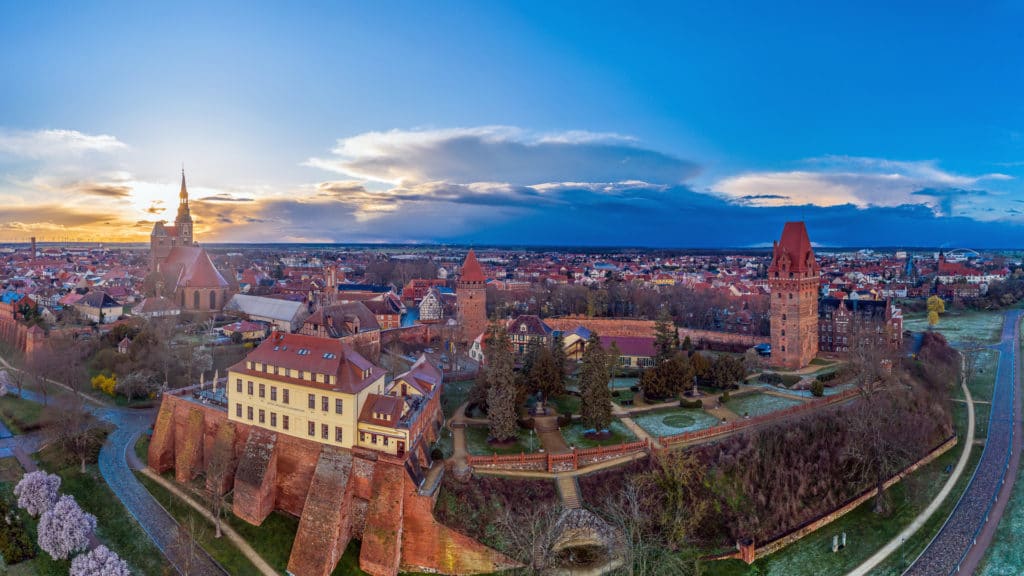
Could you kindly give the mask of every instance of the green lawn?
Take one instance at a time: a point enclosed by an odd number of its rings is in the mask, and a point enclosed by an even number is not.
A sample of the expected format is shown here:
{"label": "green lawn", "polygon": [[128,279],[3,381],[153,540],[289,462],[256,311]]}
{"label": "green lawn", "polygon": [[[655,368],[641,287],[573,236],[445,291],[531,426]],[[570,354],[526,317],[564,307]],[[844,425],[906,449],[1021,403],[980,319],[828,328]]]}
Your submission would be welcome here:
{"label": "green lawn", "polygon": [[142,434],[135,443],[134,450],[136,455],[142,462],[147,463],[148,461],[148,449],[151,437],[147,434]]}
{"label": "green lawn", "polygon": [[630,401],[634,402],[637,395],[637,393],[635,393],[628,388],[623,388],[621,389],[617,389],[613,392],[612,401],[617,404],[623,405],[623,402]]}
{"label": "green lawn", "polygon": [[441,402],[443,411],[446,418],[451,418],[460,405],[466,402],[470,391],[474,383],[472,380],[463,380],[465,381],[447,382],[443,383]]}
{"label": "green lawn", "polygon": [[567,444],[580,448],[587,448],[599,446],[607,446],[636,441],[636,436],[617,419],[614,419],[609,427],[611,433],[609,437],[604,439],[597,439],[587,438],[584,434],[586,426],[580,422],[576,421],[561,429],[562,434],[565,439]]}
{"label": "green lawn", "polygon": [[[530,447],[530,436],[529,431],[517,428],[517,437],[515,441],[507,444],[494,445],[487,442],[489,432],[486,426],[467,426],[465,430],[467,449],[470,454],[485,455],[497,454],[501,455],[527,453],[531,452]],[[540,446],[539,441],[534,435],[532,443],[535,452]]]}
{"label": "green lawn", "polygon": [[43,423],[43,406],[37,403],[11,395],[0,397],[0,418],[12,433],[19,434],[39,428]]}
{"label": "green lawn", "polygon": [[557,396],[551,397],[548,402],[557,409],[560,414],[578,414],[580,409],[580,397],[572,394],[564,394]]}

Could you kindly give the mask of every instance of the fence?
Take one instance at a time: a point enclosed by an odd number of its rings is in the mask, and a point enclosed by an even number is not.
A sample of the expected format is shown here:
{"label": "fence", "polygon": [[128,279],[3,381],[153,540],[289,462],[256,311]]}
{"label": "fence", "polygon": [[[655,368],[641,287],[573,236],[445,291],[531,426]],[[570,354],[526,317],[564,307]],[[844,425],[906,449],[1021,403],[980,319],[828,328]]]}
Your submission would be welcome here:
{"label": "fence", "polygon": [[858,389],[850,389],[840,393],[781,410],[772,412],[755,417],[730,422],[711,427],[670,436],[663,436],[658,438],[659,443],[666,448],[679,444],[689,443],[734,432],[738,430],[782,419],[791,416],[815,410],[825,406],[845,401],[859,394]]}
{"label": "fence", "polygon": [[645,440],[609,446],[600,446],[582,449],[574,449],[570,452],[561,454],[544,453],[509,455],[497,455],[483,456],[471,455],[467,457],[467,462],[470,466],[482,468],[524,471],[539,471],[552,473],[573,471],[627,455],[650,451],[651,445],[649,440]]}

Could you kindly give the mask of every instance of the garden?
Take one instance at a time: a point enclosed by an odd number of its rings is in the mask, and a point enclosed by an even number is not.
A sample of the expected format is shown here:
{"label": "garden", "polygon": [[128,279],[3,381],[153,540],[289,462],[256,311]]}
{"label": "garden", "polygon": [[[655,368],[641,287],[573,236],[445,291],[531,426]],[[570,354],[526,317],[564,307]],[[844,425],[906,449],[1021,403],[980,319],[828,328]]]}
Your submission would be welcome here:
{"label": "garden", "polygon": [[669,436],[711,427],[719,423],[717,418],[706,413],[702,409],[668,408],[632,414],[633,421],[651,435],[655,437],[664,436]]}
{"label": "garden", "polygon": [[586,436],[588,429],[582,422],[575,421],[568,425],[561,428],[562,435],[569,446],[579,448],[589,448],[599,446],[608,446],[631,442],[635,442],[637,438],[620,420],[614,419],[609,426],[609,435],[595,438]]}
{"label": "garden", "polygon": [[803,404],[799,400],[763,393],[755,393],[731,398],[723,405],[740,417],[750,416],[751,418]]}
{"label": "garden", "polygon": [[490,455],[494,454],[503,455],[526,453],[537,451],[540,447],[540,442],[535,434],[531,436],[530,431],[517,427],[517,434],[514,440],[509,442],[493,444],[488,442],[489,430],[487,426],[468,426],[464,429],[467,449],[470,454],[479,455]]}

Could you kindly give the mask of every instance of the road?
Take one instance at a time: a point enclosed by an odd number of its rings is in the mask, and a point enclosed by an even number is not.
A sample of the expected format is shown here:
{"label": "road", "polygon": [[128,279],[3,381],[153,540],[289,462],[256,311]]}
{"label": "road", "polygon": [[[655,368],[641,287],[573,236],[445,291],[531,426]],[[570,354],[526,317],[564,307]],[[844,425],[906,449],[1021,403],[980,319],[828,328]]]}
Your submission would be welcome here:
{"label": "road", "polygon": [[[133,450],[136,439],[146,431],[155,418],[155,410],[138,410],[100,405],[89,409],[94,416],[112,424],[115,428],[100,451],[98,464],[102,476],[114,494],[124,505],[159,549],[180,574],[203,576],[221,576],[228,573],[206,553],[179,525],[138,480],[128,464],[127,455]],[[3,443],[15,441],[28,453],[36,452],[41,444],[40,434],[8,437]],[[41,404],[42,396],[27,388],[22,391],[22,397]],[[0,357],[0,363],[10,370],[15,369]],[[51,404],[57,401],[52,393],[48,399]]]}
{"label": "road", "polygon": [[934,539],[904,574],[912,576],[934,576],[958,572],[971,573],[981,560],[1002,514],[1015,480],[1021,441],[1020,409],[1016,392],[1019,339],[1018,326],[1022,311],[1016,310],[1006,313],[1000,343],[994,347],[1000,354],[991,407],[987,439],[981,458],[971,481],[954,510]]}

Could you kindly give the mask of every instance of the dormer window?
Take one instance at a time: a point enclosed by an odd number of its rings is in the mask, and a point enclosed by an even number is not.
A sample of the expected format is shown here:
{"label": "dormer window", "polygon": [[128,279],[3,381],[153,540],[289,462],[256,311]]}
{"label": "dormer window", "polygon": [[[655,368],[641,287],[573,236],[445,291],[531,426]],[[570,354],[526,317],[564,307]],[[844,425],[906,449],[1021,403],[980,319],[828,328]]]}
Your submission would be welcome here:
{"label": "dormer window", "polygon": [[323,358],[326,359],[335,359],[336,357],[337,356],[333,353],[327,352],[323,354]]}

